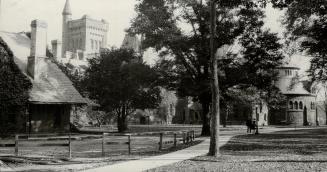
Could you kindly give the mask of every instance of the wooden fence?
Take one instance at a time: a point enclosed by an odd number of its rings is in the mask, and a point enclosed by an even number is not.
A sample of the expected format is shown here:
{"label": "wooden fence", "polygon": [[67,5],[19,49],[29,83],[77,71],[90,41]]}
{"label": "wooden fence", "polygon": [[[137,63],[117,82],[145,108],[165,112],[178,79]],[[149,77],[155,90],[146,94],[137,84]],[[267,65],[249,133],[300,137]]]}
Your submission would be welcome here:
{"label": "wooden fence", "polygon": [[[105,145],[111,145],[115,144],[118,145],[120,144],[127,145],[128,154],[131,154],[132,150],[132,136],[146,136],[150,135],[154,136],[159,135],[159,140],[158,144],[159,146],[159,150],[162,150],[164,146],[171,145],[175,148],[181,142],[184,144],[189,144],[195,140],[195,133],[192,129],[192,131],[170,132],[156,132],[146,133],[147,135],[142,134],[138,133],[130,134],[120,134],[106,133],[102,133],[101,146],[101,155],[104,157],[106,153]],[[21,143],[22,141],[26,142],[39,141],[47,141],[43,138],[37,136],[39,135],[32,135],[36,138],[31,138],[30,135],[20,134],[15,136],[14,144],[0,144],[0,147],[14,147],[14,155],[19,157],[19,152],[22,147],[27,147],[30,145]],[[48,147],[52,146],[59,147],[67,147],[68,151],[68,158],[71,159],[72,157],[72,153],[73,147],[71,133],[66,137],[64,136],[59,139],[63,143],[39,144],[34,144],[33,147],[37,146],[44,147]],[[107,141],[109,136],[117,136],[126,137],[126,142],[117,141],[113,140]],[[164,141],[164,136],[173,136],[173,140]],[[178,138],[179,134],[181,137],[181,139]]]}

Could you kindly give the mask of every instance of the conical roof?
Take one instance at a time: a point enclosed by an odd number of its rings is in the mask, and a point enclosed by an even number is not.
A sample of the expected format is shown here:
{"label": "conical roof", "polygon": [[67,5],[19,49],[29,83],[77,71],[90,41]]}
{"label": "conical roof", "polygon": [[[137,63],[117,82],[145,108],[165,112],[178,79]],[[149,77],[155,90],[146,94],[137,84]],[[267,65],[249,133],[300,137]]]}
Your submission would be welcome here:
{"label": "conical roof", "polygon": [[67,15],[71,15],[72,13],[70,5],[70,1],[68,0],[66,0],[65,6],[62,14]]}
{"label": "conical roof", "polygon": [[136,53],[140,53],[141,43],[137,36],[136,35],[132,35],[128,33],[126,33],[126,34],[121,47],[124,48],[129,49],[133,49]]}

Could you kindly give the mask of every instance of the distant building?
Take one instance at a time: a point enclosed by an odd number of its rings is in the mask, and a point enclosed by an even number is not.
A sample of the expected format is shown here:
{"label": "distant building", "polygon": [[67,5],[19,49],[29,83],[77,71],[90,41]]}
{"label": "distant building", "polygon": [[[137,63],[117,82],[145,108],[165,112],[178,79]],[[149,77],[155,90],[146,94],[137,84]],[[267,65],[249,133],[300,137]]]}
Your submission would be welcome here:
{"label": "distant building", "polygon": [[190,97],[186,97],[184,98],[180,98],[177,100],[176,107],[176,112],[172,122],[176,124],[201,124],[202,122],[202,109],[201,104],[200,104],[197,102],[193,102]]}
{"label": "distant building", "polygon": [[52,40],[52,51],[56,60],[65,64],[68,63],[75,67],[77,71],[82,71],[84,68],[80,66],[87,66],[87,59],[99,56],[101,49],[107,47],[107,36],[109,24],[104,20],[96,20],[85,14],[81,19],[73,20],[72,17],[72,13],[69,0],[66,0],[66,4],[62,13],[63,20],[62,27],[62,41],[56,40]]}
{"label": "distant building", "polygon": [[142,44],[141,40],[136,36],[138,35],[132,35],[128,33],[127,32],[122,43],[121,48],[130,49],[132,49],[139,57],[138,59],[134,59],[134,62],[143,62],[143,57],[142,59],[143,53],[142,48]]}
{"label": "distant building", "polygon": [[47,23],[39,20],[34,20],[31,24],[31,39],[24,33],[13,33],[0,31],[0,37],[14,54],[14,61],[24,75],[25,74],[31,81],[33,86],[29,93],[29,105],[27,118],[24,122],[27,126],[27,132],[35,133],[42,132],[64,132],[69,130],[71,114],[75,105],[82,105],[87,103],[86,101],[74,87],[72,83],[68,78],[49,57],[46,56],[46,45],[47,41],[46,37],[47,33]]}
{"label": "distant building", "polygon": [[299,74],[300,68],[292,66],[283,66],[278,69],[278,80],[276,81],[276,85],[287,98],[287,108],[282,111],[278,113],[271,114],[271,123],[276,124],[283,123],[297,125],[317,125],[326,124],[326,116],[325,107],[323,107],[318,110],[317,104],[321,106],[317,98],[317,92],[311,92],[310,87],[305,89],[305,81],[301,81]]}

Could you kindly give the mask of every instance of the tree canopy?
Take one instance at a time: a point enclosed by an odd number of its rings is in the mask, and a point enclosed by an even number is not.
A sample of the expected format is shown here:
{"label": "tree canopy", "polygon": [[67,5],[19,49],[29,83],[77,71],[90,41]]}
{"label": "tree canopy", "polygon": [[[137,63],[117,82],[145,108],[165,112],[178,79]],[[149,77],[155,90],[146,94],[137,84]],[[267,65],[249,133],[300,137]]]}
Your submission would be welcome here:
{"label": "tree canopy", "polygon": [[90,59],[90,67],[86,70],[84,83],[91,99],[96,99],[105,112],[112,112],[116,115],[118,124],[118,129],[121,133],[127,129],[127,125],[126,118],[130,115],[134,113],[136,109],[149,109],[158,107],[161,99],[160,94],[160,90],[157,86],[157,81],[156,83],[157,76],[156,72],[149,66],[143,63],[135,62],[135,60],[140,58],[135,54],[133,50],[123,49],[113,49],[115,48],[102,52],[99,58]]}
{"label": "tree canopy", "polygon": [[286,0],[288,1],[273,0],[274,5],[280,8],[285,9],[286,13],[283,22],[284,26],[286,26],[288,37],[290,40],[290,42],[300,42],[300,51],[301,51],[310,56],[312,56],[311,63],[310,73],[314,81],[315,80],[326,81],[327,79],[327,41],[327,1],[319,0]]}
{"label": "tree canopy", "polygon": [[[154,47],[159,53],[161,60],[157,67],[163,69],[161,73],[162,78],[169,80],[167,87],[177,90],[180,96],[190,96],[199,101],[202,105],[202,117],[203,125],[202,134],[207,136],[210,132],[208,116],[209,112],[209,106],[211,102],[210,73],[210,55],[209,40],[210,36],[209,27],[209,6],[208,1],[194,0],[189,1],[185,0],[178,1],[160,0],[140,0],[140,3],[136,5],[137,17],[133,19],[129,32],[144,35],[143,48]],[[263,84],[268,84],[266,88],[271,88],[272,80],[275,76],[273,70],[280,62],[283,57],[279,51],[281,46],[276,35],[262,29],[263,24],[264,13],[261,7],[262,3],[255,3],[258,1],[238,0],[233,1],[223,0],[218,2],[217,15],[217,30],[215,40],[215,48],[218,49],[225,45],[240,45],[235,52],[226,53],[223,59],[219,59],[219,73],[221,93],[221,100],[227,99],[228,88],[240,85],[246,87],[253,86],[263,90]],[[166,58],[168,56],[174,58]]]}

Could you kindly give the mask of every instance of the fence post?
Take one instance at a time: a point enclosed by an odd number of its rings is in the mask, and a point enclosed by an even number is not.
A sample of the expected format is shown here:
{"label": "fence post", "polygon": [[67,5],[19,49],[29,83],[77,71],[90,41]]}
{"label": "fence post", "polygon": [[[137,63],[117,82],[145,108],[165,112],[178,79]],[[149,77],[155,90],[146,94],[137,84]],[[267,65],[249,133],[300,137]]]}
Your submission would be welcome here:
{"label": "fence post", "polygon": [[185,144],[185,140],[186,142],[185,137],[185,132],[183,132],[183,137],[182,135],[183,139],[183,144]]}
{"label": "fence post", "polygon": [[178,134],[174,133],[174,146],[176,149],[177,145],[177,135]]}
{"label": "fence post", "polygon": [[15,156],[18,156],[19,146],[19,135],[15,135]]}
{"label": "fence post", "polygon": [[160,133],[159,147],[159,150],[162,150],[163,138],[163,133]]}
{"label": "fence post", "polygon": [[68,143],[69,141],[68,145],[69,149],[69,159],[73,158],[72,157],[72,151],[71,138],[71,134],[69,131],[69,138]]}
{"label": "fence post", "polygon": [[193,129],[192,134],[193,142],[195,139],[195,131]]}
{"label": "fence post", "polygon": [[191,139],[190,141],[191,137],[191,134],[189,130],[187,133],[187,139],[188,137],[187,142],[188,143],[190,143]]}
{"label": "fence post", "polygon": [[102,136],[102,155],[104,158],[105,154],[105,149],[104,151],[105,147],[104,149],[105,141],[105,133],[103,133]]}
{"label": "fence post", "polygon": [[131,135],[128,135],[128,152],[130,156],[131,153]]}

